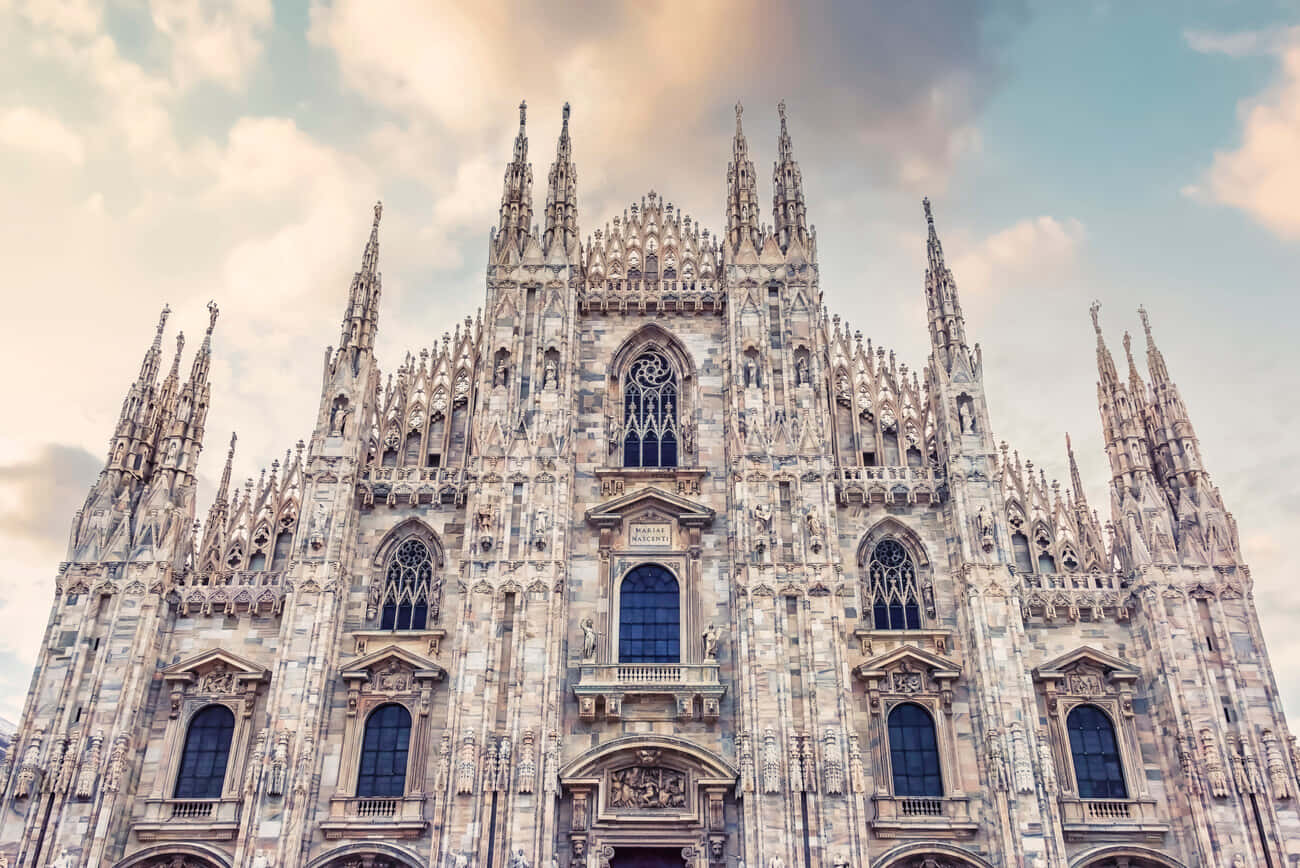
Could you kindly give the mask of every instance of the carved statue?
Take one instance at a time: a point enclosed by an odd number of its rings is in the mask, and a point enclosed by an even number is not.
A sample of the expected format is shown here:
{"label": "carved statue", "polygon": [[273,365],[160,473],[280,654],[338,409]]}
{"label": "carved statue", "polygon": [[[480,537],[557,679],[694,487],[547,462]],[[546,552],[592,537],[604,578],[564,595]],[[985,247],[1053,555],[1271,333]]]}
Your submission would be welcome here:
{"label": "carved statue", "polygon": [[824,536],[824,526],[819,513],[815,508],[810,507],[805,516],[805,525],[808,538],[809,548],[815,553],[819,552],[822,548]]}
{"label": "carved statue", "polygon": [[717,656],[719,635],[715,626],[711,622],[702,635],[704,658],[707,660],[715,660]]}
{"label": "carved statue", "polygon": [[583,632],[583,661],[590,661],[594,659],[596,651],[598,636],[593,620],[590,617],[581,622],[581,628]]}
{"label": "carved statue", "polygon": [[755,363],[752,359],[747,358],[744,363],[744,386],[747,388],[759,386],[757,367]]}
{"label": "carved statue", "polygon": [[797,386],[810,384],[811,380],[808,360],[802,356],[797,359],[795,364],[796,382]]}
{"label": "carved statue", "polygon": [[313,549],[319,550],[324,547],[327,539],[328,505],[323,501],[315,501],[309,527],[309,543]]}
{"label": "carved statue", "polygon": [[961,429],[962,433],[972,434],[977,433],[975,420],[970,401],[959,401],[959,414]]}
{"label": "carved statue", "polygon": [[1217,798],[1227,798],[1230,793],[1226,772],[1221,754],[1210,729],[1202,729],[1200,734],[1203,762],[1206,772],[1206,777],[1213,795]]}
{"label": "carved statue", "polygon": [[980,537],[980,544],[984,551],[988,552],[992,551],[994,544],[993,527],[989,511],[986,505],[981,505],[976,516],[976,522]]}
{"label": "carved statue", "polygon": [[495,369],[493,386],[503,387],[506,385],[508,376],[508,367],[503,357],[498,363]]}
{"label": "carved statue", "polygon": [[346,398],[341,396],[336,399],[331,407],[328,430],[330,435],[340,436],[344,433],[345,426],[347,417],[350,412],[350,405]]}
{"label": "carved statue", "polygon": [[73,868],[74,864],[74,858],[65,847],[61,851],[59,856],[53,861],[49,863],[50,868]]}
{"label": "carved statue", "polygon": [[286,730],[279,733],[274,749],[267,787],[267,793],[272,796],[280,796],[284,794],[288,768],[288,751],[289,735]]}
{"label": "carved statue", "polygon": [[753,507],[752,511],[755,533],[754,550],[761,553],[766,548],[771,531],[773,512],[769,503],[761,502]]}
{"label": "carved statue", "polygon": [[543,390],[549,390],[558,388],[558,370],[556,362],[552,359],[547,359],[544,366]]}
{"label": "carved statue", "polygon": [[773,794],[780,791],[780,757],[775,734],[771,727],[764,730],[762,758],[763,785],[764,793]]}
{"label": "carved statue", "polygon": [[532,537],[532,542],[535,549],[542,552],[547,546],[551,528],[550,512],[546,507],[538,510],[534,517],[534,525]]}

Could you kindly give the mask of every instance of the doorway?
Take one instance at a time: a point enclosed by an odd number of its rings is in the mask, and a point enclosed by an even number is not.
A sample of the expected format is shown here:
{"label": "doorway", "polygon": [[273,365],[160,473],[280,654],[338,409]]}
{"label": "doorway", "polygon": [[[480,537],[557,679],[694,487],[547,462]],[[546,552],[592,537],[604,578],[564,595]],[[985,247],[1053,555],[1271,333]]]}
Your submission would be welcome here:
{"label": "doorway", "polygon": [[683,868],[684,862],[681,852],[681,846],[673,847],[650,847],[616,846],[614,858],[610,861],[610,868]]}

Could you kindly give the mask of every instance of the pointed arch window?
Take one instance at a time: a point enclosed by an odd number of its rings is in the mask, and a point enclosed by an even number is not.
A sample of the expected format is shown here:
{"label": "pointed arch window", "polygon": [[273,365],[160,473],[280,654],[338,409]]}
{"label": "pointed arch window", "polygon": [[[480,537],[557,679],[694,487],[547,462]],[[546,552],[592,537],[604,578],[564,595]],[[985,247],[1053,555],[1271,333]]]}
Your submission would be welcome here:
{"label": "pointed arch window", "polygon": [[422,630],[428,628],[431,599],[435,591],[433,578],[434,568],[432,555],[428,546],[423,540],[413,537],[405,540],[397,546],[388,560],[382,595],[380,628],[386,630]]}
{"label": "pointed arch window", "polygon": [[1128,795],[1114,726],[1107,714],[1095,705],[1085,704],[1072,709],[1067,718],[1067,728],[1079,797],[1085,799],[1126,799]]}
{"label": "pointed arch window", "polygon": [[888,720],[888,733],[894,797],[942,798],[943,794],[941,767],[934,721],[928,711],[913,703],[903,703],[892,710]]}
{"label": "pointed arch window", "polygon": [[623,396],[624,466],[632,468],[669,468],[678,466],[678,429],[679,388],[677,375],[669,361],[661,352],[652,349],[641,353],[629,365],[625,379]]}
{"label": "pointed arch window", "polygon": [[174,791],[174,799],[219,799],[222,794],[235,724],[234,713],[224,705],[209,705],[197,713],[191,721],[187,732]]}
{"label": "pointed arch window", "polygon": [[404,796],[405,792],[411,727],[410,712],[400,703],[387,703],[376,708],[367,719],[363,738],[357,782],[357,797],[394,798]]}
{"label": "pointed arch window", "polygon": [[904,546],[894,539],[885,539],[876,544],[871,555],[868,568],[874,629],[889,630],[920,629],[919,589],[914,561]]}
{"label": "pointed arch window", "polygon": [[678,582],[666,568],[647,563],[634,569],[622,580],[619,597],[619,663],[680,663],[680,599]]}

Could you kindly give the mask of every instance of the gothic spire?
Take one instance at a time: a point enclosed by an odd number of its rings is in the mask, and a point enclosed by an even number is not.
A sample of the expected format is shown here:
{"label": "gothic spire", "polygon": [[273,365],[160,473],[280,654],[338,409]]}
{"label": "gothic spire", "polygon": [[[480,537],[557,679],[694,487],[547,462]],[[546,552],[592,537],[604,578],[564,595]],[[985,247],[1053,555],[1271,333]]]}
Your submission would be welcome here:
{"label": "gothic spire", "polygon": [[497,237],[497,246],[499,253],[513,243],[517,251],[522,251],[532,223],[532,169],[527,160],[528,142],[526,132],[526,102],[521,101],[519,108],[519,128],[514,144],[512,158],[505,171]]}
{"label": "gothic spire", "polygon": [[204,526],[204,539],[199,551],[207,552],[210,546],[210,542],[218,537],[224,529],[229,510],[229,487],[236,448],[237,434],[232,431],[229,448],[218,489],[209,510]]}
{"label": "gothic spire", "polygon": [[944,260],[942,248],[935,226],[929,198],[924,198],[922,203],[927,225],[927,251],[928,265],[925,277],[927,308],[932,346],[938,361],[950,373],[956,364],[969,364],[969,354],[964,331],[964,322],[955,281]]}
{"label": "gothic spire", "polygon": [[1071,440],[1068,431],[1065,436],[1069,468],[1070,472],[1072,493],[1077,503],[1082,504],[1086,509],[1086,497],[1081,480],[1081,477],[1074,452],[1073,452]]}
{"label": "gothic spire", "polygon": [[1151,377],[1151,411],[1148,417],[1148,431],[1162,481],[1175,493],[1177,489],[1194,486],[1197,475],[1203,472],[1198,440],[1191,421],[1178,389],[1169,373],[1165,360],[1154,340],[1148,315],[1144,308],[1139,307],[1138,312],[1142,322],[1146,339],[1148,371]]}
{"label": "gothic spire", "polygon": [[783,250],[788,250],[792,241],[796,241],[806,250],[808,245],[808,233],[805,202],[800,169],[793,156],[791,139],[788,133],[785,102],[778,103],[780,126],[778,142],[778,157],[773,170],[773,206],[774,226],[778,242]]}
{"label": "gothic spire", "polygon": [[563,107],[562,129],[557,145],[556,157],[549,172],[545,230],[543,247],[549,253],[554,242],[558,240],[570,261],[576,261],[579,246],[577,220],[576,168],[572,160],[572,152],[569,128],[570,107],[567,101]]}
{"label": "gothic spire", "polygon": [[340,354],[349,349],[354,353],[373,348],[378,321],[378,311],[381,292],[381,276],[378,270],[379,240],[378,231],[383,208],[382,203],[378,201],[374,207],[374,215],[371,232],[363,252],[361,267],[355,274],[350,288],[348,304],[344,314],[339,349]]}
{"label": "gothic spire", "polygon": [[147,436],[156,408],[157,375],[160,369],[162,353],[162,340],[168,318],[171,312],[169,306],[164,305],[160,313],[153,340],[143,357],[139,374],[126,393],[115,430],[110,442],[107,469],[127,470],[134,462],[133,455],[138,453],[138,439]]}
{"label": "gothic spire", "polygon": [[748,239],[756,252],[761,249],[761,235],[759,227],[759,211],[754,166],[748,155],[747,143],[741,125],[742,105],[738,102],[735,107],[736,117],[736,128],[733,140],[733,156],[728,166],[727,189],[727,227],[730,250],[734,253],[739,250],[743,241]]}

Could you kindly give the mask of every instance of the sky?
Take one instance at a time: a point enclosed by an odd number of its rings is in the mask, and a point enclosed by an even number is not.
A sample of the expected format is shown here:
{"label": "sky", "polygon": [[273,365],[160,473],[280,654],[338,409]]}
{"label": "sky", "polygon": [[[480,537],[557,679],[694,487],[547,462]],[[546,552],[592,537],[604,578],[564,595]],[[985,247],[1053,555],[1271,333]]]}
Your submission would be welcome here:
{"label": "sky", "polygon": [[1286,552],[1300,520],[1296,323],[1300,304],[1300,9],[1297,2],[1210,0],[1095,2],[667,0],[599,4],[404,0],[0,0],[0,262],[4,262],[0,468],[0,715],[17,719],[30,678],[72,518],[103,464],[109,436],[165,301],[196,348],[210,298],[222,309],[214,339],[213,396],[200,472],[200,514],[205,513],[232,429],[240,434],[235,480],[254,475],[310,431],[319,398],[319,374],[379,198],[385,203],[381,259],[385,293],[377,352],[386,371],[473,313],[483,297],[486,250],[521,100],[526,98],[538,210],[565,102],[570,102],[583,237],[652,189],[716,232],[721,224],[735,102],[740,101],[764,200],[776,149],[778,101],[784,99],[819,246],[822,291],[829,308],[915,369],[925,362],[923,195],[929,195],[965,310],[968,335],[981,343],[994,435],[1055,477],[1067,479],[1063,438],[1071,433],[1092,504],[1106,513],[1108,478],[1096,405],[1092,299],[1114,353],[1142,303],[1196,425],[1208,469],[1238,521],[1265,633],[1286,707],[1300,715],[1300,588]]}

